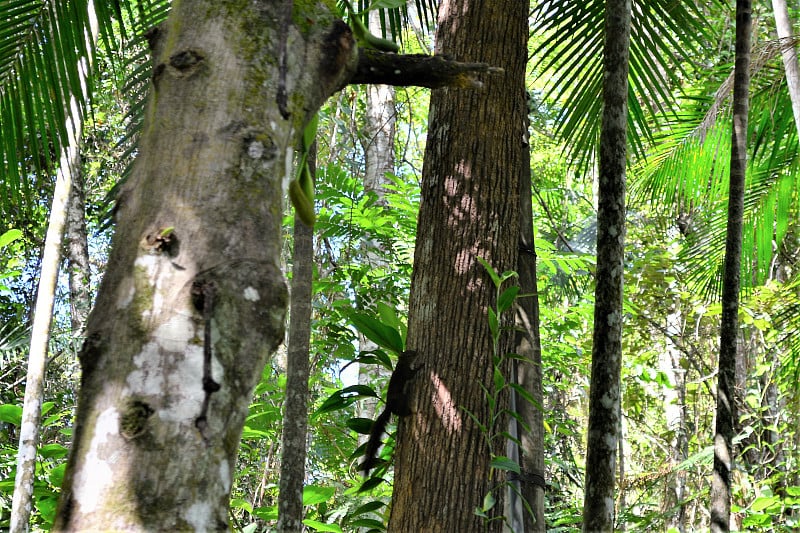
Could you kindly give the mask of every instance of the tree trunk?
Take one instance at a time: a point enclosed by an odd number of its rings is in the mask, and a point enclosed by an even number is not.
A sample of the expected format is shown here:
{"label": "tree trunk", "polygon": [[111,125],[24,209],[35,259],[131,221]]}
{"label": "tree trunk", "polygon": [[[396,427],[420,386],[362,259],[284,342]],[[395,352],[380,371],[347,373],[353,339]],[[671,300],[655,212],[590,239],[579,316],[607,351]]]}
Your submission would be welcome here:
{"label": "tree trunk", "polygon": [[68,245],[68,252],[67,259],[68,265],[72,334],[74,338],[81,338],[83,334],[91,307],[89,258],[87,232],[85,217],[85,181],[81,171],[80,158],[78,153],[78,159],[75,165],[76,172],[73,177],[72,187],[67,208],[66,240]]}
{"label": "tree trunk", "polygon": [[[369,85],[365,87],[366,93],[366,106],[363,133],[360,137],[365,159],[364,186],[365,192],[374,192],[377,196],[379,205],[386,206],[385,198],[387,179],[385,174],[394,172],[394,142],[396,127],[395,88],[387,85]],[[364,253],[374,267],[386,266],[386,251],[380,241],[364,239]],[[359,365],[358,384],[368,386],[372,384],[389,372],[377,365]],[[358,417],[374,418],[378,402],[378,398],[367,398],[360,403]],[[377,348],[376,344],[360,335],[359,342],[359,350],[363,353]],[[370,12],[371,26],[376,29],[380,22],[379,11],[375,10]],[[368,435],[359,435],[359,445],[368,440]]]}
{"label": "tree trunk", "polygon": [[737,420],[736,397],[735,389],[738,335],[738,320],[745,180],[750,76],[751,0],[736,0],[736,51],[734,76],[732,146],[726,245],[723,281],[716,421],[716,431],[714,439],[714,471],[711,489],[711,529],[713,533],[728,532],[730,527],[731,475],[734,457],[733,442]]}
{"label": "tree trunk", "polygon": [[[10,532],[27,531],[31,510],[44,388],[44,380],[58,273],[62,255],[62,245],[73,182],[80,180],[80,147],[83,129],[83,108],[78,99],[80,95],[74,94],[69,98],[70,108],[65,112],[66,118],[65,130],[68,138],[64,140],[57,173],[45,242],[33,320],[18,450],[17,465],[10,523]],[[79,79],[81,95],[87,94],[86,80],[91,66],[90,58],[79,58]],[[87,4],[90,26],[87,30],[86,39],[97,40],[98,26],[93,4],[90,0]]]}
{"label": "tree trunk", "polygon": [[795,122],[798,135],[800,135],[800,70],[798,66],[796,46],[792,42],[793,33],[786,0],[772,0],[772,3],[778,38],[784,42],[782,52],[782,56],[789,94],[792,105],[793,115]]}
{"label": "tree trunk", "polygon": [[[313,229],[301,221],[299,216],[295,213],[292,264],[292,274],[290,298],[290,316],[287,353],[286,390],[282,427],[278,531],[289,533],[303,530],[303,489],[305,478],[305,465],[307,457],[309,380],[309,354],[311,327],[314,254],[313,243]],[[308,151],[307,161],[313,177],[316,173],[316,141]]]}
{"label": "tree trunk", "polygon": [[534,514],[523,508],[524,528],[519,531],[534,533],[547,531],[544,516],[545,467],[544,460],[544,440],[541,350],[536,262],[532,214],[532,202],[529,152],[526,151],[520,164],[520,250],[517,269],[522,294],[530,295],[517,300],[517,329],[515,353],[521,357],[516,361],[517,383],[530,394],[535,403],[528,402],[525,398],[515,395],[516,410],[529,428],[528,432],[520,428],[521,451],[520,464],[522,471],[520,478],[520,487],[523,497]]}
{"label": "tree trunk", "polygon": [[[670,465],[673,469],[687,458],[686,412],[685,397],[686,382],[685,371],[681,366],[682,355],[674,340],[682,338],[682,316],[680,298],[673,299],[673,307],[666,317],[666,334],[665,346],[659,357],[659,367],[669,378],[671,386],[662,386],[664,412],[667,429],[671,436],[669,446],[669,457]],[[676,470],[668,477],[662,509],[667,516],[666,524],[669,528],[685,533],[686,527],[686,505],[684,501],[687,493],[686,480],[686,471]]]}
{"label": "tree trunk", "polygon": [[614,530],[616,457],[620,432],[620,383],[625,219],[625,192],[626,140],[629,51],[631,12],[631,0],[607,0],[606,6],[603,93],[604,106],[600,132],[596,286],[587,445],[585,492],[583,515],[583,532],[609,532]]}
{"label": "tree trunk", "polygon": [[282,181],[290,177],[291,153],[309,115],[351,75],[357,58],[351,32],[320,3],[290,10],[293,3],[188,0],[174,4],[168,22],[150,36],[154,49],[153,83],[135,168],[118,201],[117,228],[108,268],[87,327],[87,339],[80,355],[83,372],[73,443],[55,524],[55,530],[227,530],[228,504],[239,439],[253,389],[269,356],[283,339],[286,290],[279,263]]}
{"label": "tree trunk", "polygon": [[[400,420],[389,531],[416,531],[437,532],[502,530],[502,520],[486,523],[472,511],[483,506],[484,498],[491,490],[498,502],[490,512],[496,518],[502,511],[502,477],[491,469],[487,437],[498,437],[506,428],[505,421],[499,419],[489,435],[483,434],[470,415],[488,425],[488,400],[481,387],[493,392],[493,349],[487,308],[496,305],[494,285],[477,259],[483,258],[499,272],[517,268],[519,229],[519,171],[527,157],[524,82],[527,46],[527,3],[504,0],[451,0],[441,3],[437,35],[438,51],[462,61],[480,61],[505,68],[505,73],[487,81],[481,90],[448,89],[432,91],[421,203],[409,308],[408,347],[416,350],[422,367],[414,378],[411,406],[415,414]],[[513,349],[509,338],[499,346],[501,356]]]}

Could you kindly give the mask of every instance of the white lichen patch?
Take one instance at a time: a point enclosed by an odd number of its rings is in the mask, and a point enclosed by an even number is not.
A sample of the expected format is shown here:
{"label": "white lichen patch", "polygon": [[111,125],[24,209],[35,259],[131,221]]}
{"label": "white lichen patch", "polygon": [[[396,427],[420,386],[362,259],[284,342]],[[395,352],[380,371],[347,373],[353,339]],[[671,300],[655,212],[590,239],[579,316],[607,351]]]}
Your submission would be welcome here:
{"label": "white lichen patch", "polygon": [[[158,411],[159,419],[170,422],[179,422],[196,417],[200,412],[204,396],[202,388],[203,360],[203,346],[191,344],[184,347],[183,357],[175,361],[175,366],[171,368],[165,384],[169,392],[170,402]],[[215,374],[214,379],[219,381]]]}
{"label": "white lichen patch", "polygon": [[212,518],[212,508],[209,502],[196,501],[189,506],[185,508],[183,515],[184,520],[191,525],[194,531],[208,531]]}
{"label": "white lichen patch", "polygon": [[156,273],[158,268],[159,258],[157,255],[147,254],[140,254],[135,261],[134,266],[144,269],[145,273],[146,273],[148,278],[152,280]]}
{"label": "white lichen patch", "polygon": [[160,363],[160,350],[157,342],[149,342],[143,346],[141,351],[133,357],[133,362],[136,369],[129,373],[126,380],[127,385],[133,394],[146,396],[153,395],[158,395],[164,388],[164,370]]}
{"label": "white lichen patch", "polygon": [[614,398],[607,394],[605,394],[601,397],[600,402],[604,409],[611,410],[615,405],[615,403]]}
{"label": "white lichen patch", "polygon": [[118,290],[117,305],[117,309],[124,309],[128,307],[133,300],[135,293],[134,281],[130,278],[124,278],[122,281]]}
{"label": "white lichen patch", "polygon": [[219,475],[222,482],[223,487],[226,492],[231,490],[231,471],[229,463],[227,459],[223,459],[220,463],[219,470]]}
{"label": "white lichen patch", "polygon": [[190,340],[197,336],[201,336],[195,330],[195,325],[191,318],[185,314],[176,313],[170,319],[159,326],[154,332],[154,338],[164,351],[173,352],[182,352]]}
{"label": "white lichen patch", "polygon": [[249,144],[248,149],[248,156],[254,159],[259,159],[263,156],[264,152],[264,145],[260,141],[256,141]]}
{"label": "white lichen patch", "polygon": [[246,301],[254,302],[260,300],[260,296],[257,290],[253,286],[249,286],[244,289],[244,297]]}
{"label": "white lichen patch", "polygon": [[95,426],[95,431],[88,452],[75,475],[73,486],[73,498],[80,507],[81,513],[90,513],[96,510],[106,489],[113,486],[113,472],[111,465],[113,458],[104,447],[109,441],[108,436],[119,434],[119,414],[117,410],[110,407],[104,411],[98,416]]}

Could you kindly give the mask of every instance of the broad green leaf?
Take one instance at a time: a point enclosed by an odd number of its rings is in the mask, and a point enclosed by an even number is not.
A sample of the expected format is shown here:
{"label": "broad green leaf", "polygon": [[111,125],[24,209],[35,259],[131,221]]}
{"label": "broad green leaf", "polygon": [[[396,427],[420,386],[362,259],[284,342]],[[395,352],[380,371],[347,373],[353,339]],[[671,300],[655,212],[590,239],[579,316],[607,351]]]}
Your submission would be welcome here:
{"label": "broad green leaf", "polygon": [[0,407],[0,421],[13,424],[16,426],[20,426],[21,423],[22,407],[16,405],[8,404],[2,404]]}
{"label": "broad green leaf", "polygon": [[498,456],[493,458],[490,464],[491,467],[500,470],[514,472],[520,474],[521,472],[520,465],[516,462],[507,457],[502,456]]}
{"label": "broad green leaf", "polygon": [[316,531],[319,531],[335,533],[342,533],[342,529],[338,525],[334,524],[328,524],[314,520],[308,519],[304,519],[303,524]]}
{"label": "broad green leaf", "polygon": [[355,327],[370,340],[382,347],[391,350],[398,354],[402,352],[404,348],[401,336],[397,329],[391,327],[370,316],[354,311],[346,314]]}
{"label": "broad green leaf", "polygon": [[306,506],[315,505],[329,500],[335,493],[335,487],[328,487],[313,485],[308,485],[303,487],[303,505]]}
{"label": "broad green leaf", "polygon": [[362,505],[352,512],[349,516],[357,516],[369,512],[373,512],[385,507],[386,503],[376,500],[375,500]]}
{"label": "broad green leaf", "polygon": [[0,249],[6,246],[15,240],[22,236],[22,231],[17,229],[11,229],[0,235]]}
{"label": "broad green leaf", "polygon": [[508,288],[503,291],[498,299],[497,307],[500,314],[501,314],[508,310],[513,304],[520,290],[520,287],[515,285]]}

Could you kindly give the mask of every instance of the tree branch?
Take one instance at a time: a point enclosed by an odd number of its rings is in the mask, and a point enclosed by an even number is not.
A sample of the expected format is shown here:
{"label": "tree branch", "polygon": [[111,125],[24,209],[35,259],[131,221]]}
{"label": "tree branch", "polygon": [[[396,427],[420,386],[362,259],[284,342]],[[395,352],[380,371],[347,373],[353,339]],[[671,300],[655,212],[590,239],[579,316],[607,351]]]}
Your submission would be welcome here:
{"label": "tree branch", "polygon": [[449,87],[476,88],[482,86],[482,82],[477,79],[479,74],[496,74],[504,72],[502,68],[494,67],[484,63],[465,63],[454,61],[443,55],[427,55],[421,54],[401,55],[360,48],[359,52],[357,70],[347,83],[352,84],[383,84],[397,86],[417,86],[431,88]]}

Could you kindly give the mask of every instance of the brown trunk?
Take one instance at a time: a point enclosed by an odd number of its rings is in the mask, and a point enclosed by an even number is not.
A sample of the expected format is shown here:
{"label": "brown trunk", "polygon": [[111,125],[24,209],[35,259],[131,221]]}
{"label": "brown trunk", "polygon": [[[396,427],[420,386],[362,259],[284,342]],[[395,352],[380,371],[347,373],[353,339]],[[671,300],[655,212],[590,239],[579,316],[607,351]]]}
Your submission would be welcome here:
{"label": "brown trunk", "polygon": [[751,5],[750,0],[736,0],[736,51],[734,76],[732,146],[726,245],[723,280],[722,303],[716,421],[714,443],[714,470],[710,495],[711,532],[722,533],[730,530],[731,476],[734,458],[733,440],[737,420],[736,397],[735,391],[739,325],[738,318],[746,163],[750,73]]}
{"label": "brown trunk", "polygon": [[[502,519],[487,523],[473,513],[491,490],[499,501],[491,512],[495,517],[502,512],[503,473],[490,471],[487,437],[494,436],[496,445],[503,445],[498,435],[507,428],[499,420],[489,435],[484,434],[468,414],[488,425],[488,402],[481,385],[492,391],[493,349],[487,312],[494,303],[495,287],[477,259],[482,257],[499,272],[516,269],[519,237],[518,202],[520,169],[527,157],[524,85],[527,32],[527,3],[490,0],[450,0],[441,4],[437,36],[438,52],[462,61],[480,61],[505,68],[504,74],[490,78],[481,90],[446,89],[434,91],[431,98],[430,123],[423,176],[422,195],[409,309],[409,348],[417,350],[422,367],[414,379],[413,415],[400,421],[390,531],[418,531],[437,532],[501,530]],[[505,355],[513,346],[507,338],[498,351]]]}

